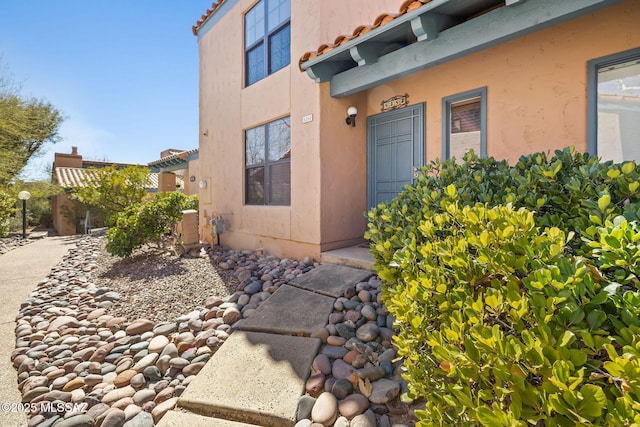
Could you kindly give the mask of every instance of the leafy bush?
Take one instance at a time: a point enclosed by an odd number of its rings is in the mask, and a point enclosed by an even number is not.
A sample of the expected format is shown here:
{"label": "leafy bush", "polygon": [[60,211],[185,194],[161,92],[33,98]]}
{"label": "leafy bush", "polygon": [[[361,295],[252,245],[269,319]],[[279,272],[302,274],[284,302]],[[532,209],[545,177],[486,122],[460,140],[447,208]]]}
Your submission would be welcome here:
{"label": "leafy bush", "polygon": [[0,237],[5,237],[9,230],[11,217],[15,214],[16,210],[15,205],[16,201],[15,197],[1,190],[0,191]]}
{"label": "leafy bush", "polygon": [[566,148],[550,160],[540,153],[522,157],[516,166],[468,155],[460,167],[451,161],[430,163],[416,183],[392,201],[369,212],[369,237],[379,276],[384,280],[383,295],[389,311],[395,315],[398,332],[396,344],[404,363],[410,398],[426,397],[426,410],[418,413],[424,425],[474,425],[503,426],[548,425],[629,425],[640,421],[640,295],[637,284],[640,233],[638,229],[638,167],[632,162],[622,164],[602,163],[595,158]]}
{"label": "leafy bush", "polygon": [[188,196],[178,192],[171,192],[164,195],[157,195],[151,200],[130,207],[115,216],[114,225],[108,230],[106,248],[109,253],[122,257],[129,256],[136,249],[146,245],[153,245],[164,248],[169,243],[177,242],[176,226],[182,219],[182,211],[189,209],[198,209],[198,195]]}

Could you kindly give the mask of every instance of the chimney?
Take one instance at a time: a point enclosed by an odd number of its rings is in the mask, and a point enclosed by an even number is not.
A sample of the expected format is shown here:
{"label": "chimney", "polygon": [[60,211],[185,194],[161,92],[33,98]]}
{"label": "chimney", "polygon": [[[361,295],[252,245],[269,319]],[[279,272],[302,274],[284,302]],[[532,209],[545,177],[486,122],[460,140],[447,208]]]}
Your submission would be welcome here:
{"label": "chimney", "polygon": [[72,153],[70,154],[74,155],[78,155],[78,153],[77,146],[72,146]]}

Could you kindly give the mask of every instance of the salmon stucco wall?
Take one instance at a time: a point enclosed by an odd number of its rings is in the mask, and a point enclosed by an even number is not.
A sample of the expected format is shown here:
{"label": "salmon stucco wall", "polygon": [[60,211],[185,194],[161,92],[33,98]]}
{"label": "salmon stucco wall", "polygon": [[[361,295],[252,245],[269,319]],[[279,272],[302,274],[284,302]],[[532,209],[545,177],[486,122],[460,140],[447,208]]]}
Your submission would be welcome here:
{"label": "salmon stucco wall", "polygon": [[550,151],[572,145],[583,151],[587,151],[587,61],[634,48],[640,47],[640,2],[634,0],[626,2],[514,40],[506,43],[387,83],[367,91],[367,109],[369,116],[380,112],[380,101],[399,94],[409,93],[411,104],[426,101],[426,158],[432,160],[442,156],[442,98],[482,87],[487,87],[487,151],[489,156],[514,162],[523,154],[540,151]]}
{"label": "salmon stucco wall", "polygon": [[[380,12],[397,10],[402,2],[386,0],[351,0],[347,2],[335,0],[299,0],[291,3],[291,64],[246,88],[243,83],[244,69],[243,14],[256,3],[251,0],[241,0],[199,39],[200,69],[200,180],[206,182],[205,188],[200,189],[200,223],[202,239],[215,244],[209,223],[209,219],[220,216],[225,220],[226,230],[221,236],[221,243],[238,248],[263,248],[276,255],[292,257],[311,256],[318,257],[324,243],[363,232],[359,223],[357,232],[353,231],[353,220],[347,218],[353,210],[353,199],[340,196],[341,186],[351,187],[353,171],[332,161],[337,152],[340,157],[340,147],[346,144],[344,119],[346,108],[320,108],[329,93],[321,94],[321,87],[297,70],[297,59],[306,51],[335,38],[338,34],[350,32],[359,24],[372,22]],[[290,117],[291,143],[291,206],[253,206],[244,204],[244,130],[287,116]],[[325,134],[324,127],[328,122],[335,123],[334,130]],[[355,152],[349,150],[348,157],[355,160]]]}

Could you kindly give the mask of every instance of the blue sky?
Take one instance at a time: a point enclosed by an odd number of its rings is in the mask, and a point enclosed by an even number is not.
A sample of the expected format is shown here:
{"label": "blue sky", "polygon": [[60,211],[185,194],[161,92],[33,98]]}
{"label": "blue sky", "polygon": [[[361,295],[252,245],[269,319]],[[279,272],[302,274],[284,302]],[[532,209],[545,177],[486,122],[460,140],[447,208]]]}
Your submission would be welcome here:
{"label": "blue sky", "polygon": [[190,29],[211,4],[212,0],[0,0],[0,62],[9,70],[11,79],[21,86],[20,93],[25,96],[47,99],[67,117],[60,129],[61,143],[45,145],[44,154],[31,162],[23,176],[28,179],[47,179],[46,166],[52,164],[54,152],[70,152],[72,146],[76,146],[85,159],[144,164],[159,158],[160,151],[167,148],[190,149],[198,147],[198,59],[197,40]]}

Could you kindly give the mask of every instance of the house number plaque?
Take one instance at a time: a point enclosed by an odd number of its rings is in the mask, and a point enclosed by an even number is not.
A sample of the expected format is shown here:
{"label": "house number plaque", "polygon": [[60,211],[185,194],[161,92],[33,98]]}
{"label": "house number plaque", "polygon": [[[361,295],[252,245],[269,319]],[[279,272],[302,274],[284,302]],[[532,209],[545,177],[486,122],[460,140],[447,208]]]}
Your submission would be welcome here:
{"label": "house number plaque", "polygon": [[381,111],[384,112],[401,108],[408,105],[408,99],[409,95],[406,93],[403,95],[397,95],[388,99],[381,101]]}

